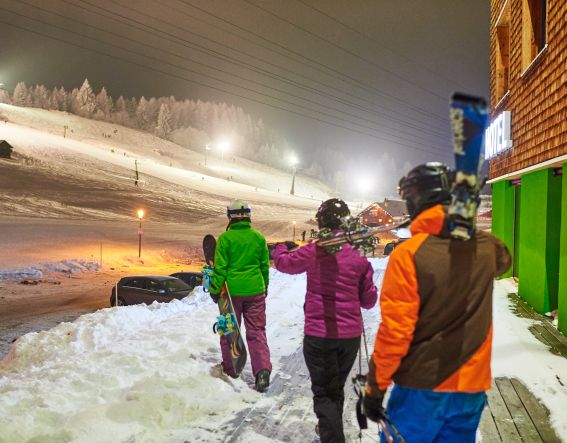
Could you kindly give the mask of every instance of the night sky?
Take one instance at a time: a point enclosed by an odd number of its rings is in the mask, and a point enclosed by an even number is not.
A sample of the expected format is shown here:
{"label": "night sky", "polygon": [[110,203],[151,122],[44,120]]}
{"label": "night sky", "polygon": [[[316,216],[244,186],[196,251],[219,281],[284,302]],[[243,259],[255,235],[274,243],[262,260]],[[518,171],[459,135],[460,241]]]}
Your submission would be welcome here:
{"label": "night sky", "polygon": [[338,161],[332,152],[342,152],[353,161],[349,173],[374,172],[376,192],[392,194],[401,172],[423,161],[436,160],[452,163],[447,106],[450,95],[455,90],[487,96],[488,90],[488,44],[489,0],[265,0],[22,0],[1,0],[0,5],[0,79],[10,91],[18,81],[49,86],[79,87],[86,76],[96,92],[104,85],[112,96],[166,96],[221,101],[238,105],[275,129],[289,141],[306,164],[316,158],[325,166]]}

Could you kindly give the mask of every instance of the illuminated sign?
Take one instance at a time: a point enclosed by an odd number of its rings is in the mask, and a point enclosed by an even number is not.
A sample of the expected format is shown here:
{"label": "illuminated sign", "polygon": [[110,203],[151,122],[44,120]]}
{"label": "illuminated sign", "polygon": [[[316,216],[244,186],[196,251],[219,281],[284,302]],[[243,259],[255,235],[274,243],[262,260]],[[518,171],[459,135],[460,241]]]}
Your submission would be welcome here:
{"label": "illuminated sign", "polygon": [[511,130],[511,111],[504,111],[496,117],[496,118],[486,130],[485,135],[485,158],[489,159],[512,147]]}

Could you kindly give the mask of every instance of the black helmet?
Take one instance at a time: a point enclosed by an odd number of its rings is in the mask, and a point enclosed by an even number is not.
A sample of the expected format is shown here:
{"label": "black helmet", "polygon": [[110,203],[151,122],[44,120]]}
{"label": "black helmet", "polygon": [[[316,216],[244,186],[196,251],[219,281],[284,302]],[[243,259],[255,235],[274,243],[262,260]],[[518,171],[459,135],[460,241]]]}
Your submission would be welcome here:
{"label": "black helmet", "polygon": [[449,203],[451,200],[451,170],[445,165],[438,162],[429,162],[413,168],[404,178],[403,176],[399,183],[399,194],[406,202],[409,214],[412,219],[416,217],[422,211],[437,204]]}
{"label": "black helmet", "polygon": [[341,218],[350,216],[350,211],[347,205],[343,200],[336,198],[332,198],[322,203],[317,212],[316,217],[319,229],[325,228],[336,229],[340,227],[341,222]]}

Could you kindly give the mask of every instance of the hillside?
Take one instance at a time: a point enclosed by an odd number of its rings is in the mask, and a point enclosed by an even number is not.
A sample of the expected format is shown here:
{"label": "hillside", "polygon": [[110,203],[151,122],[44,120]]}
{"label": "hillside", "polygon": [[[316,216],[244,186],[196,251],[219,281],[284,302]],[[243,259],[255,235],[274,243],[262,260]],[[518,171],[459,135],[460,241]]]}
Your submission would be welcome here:
{"label": "hillside", "polygon": [[[156,254],[165,249],[171,254],[173,249],[182,249],[183,245],[198,246],[203,233],[221,233],[226,224],[225,208],[228,200],[236,197],[248,199],[252,203],[254,224],[271,239],[290,238],[292,234],[292,219],[297,221],[297,234],[312,227],[309,222],[320,202],[331,194],[331,189],[318,181],[301,176],[296,178],[296,196],[289,195],[291,173],[228,155],[223,159],[210,152],[206,168],[203,153],[196,152],[140,131],[59,112],[0,104],[0,113],[7,122],[0,122],[0,139],[6,139],[14,148],[14,159],[0,161],[0,243],[4,246],[0,259],[0,268],[8,269],[48,261],[97,256],[99,245],[104,244],[105,251],[113,251],[118,260],[137,239],[135,210],[141,207],[147,211],[144,222],[146,255],[153,246]],[[139,184],[135,185],[135,163],[139,172]]]}

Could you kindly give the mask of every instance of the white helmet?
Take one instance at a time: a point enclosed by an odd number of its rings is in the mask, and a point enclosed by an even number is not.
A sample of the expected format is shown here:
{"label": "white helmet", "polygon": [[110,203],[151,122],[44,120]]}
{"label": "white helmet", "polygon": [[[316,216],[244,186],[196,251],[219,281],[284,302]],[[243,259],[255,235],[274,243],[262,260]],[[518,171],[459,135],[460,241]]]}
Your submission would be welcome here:
{"label": "white helmet", "polygon": [[229,219],[244,218],[250,218],[251,214],[251,207],[247,201],[239,199],[233,199],[227,207],[227,216]]}

